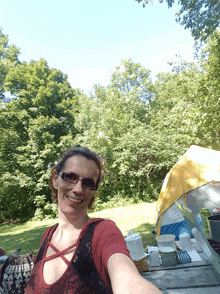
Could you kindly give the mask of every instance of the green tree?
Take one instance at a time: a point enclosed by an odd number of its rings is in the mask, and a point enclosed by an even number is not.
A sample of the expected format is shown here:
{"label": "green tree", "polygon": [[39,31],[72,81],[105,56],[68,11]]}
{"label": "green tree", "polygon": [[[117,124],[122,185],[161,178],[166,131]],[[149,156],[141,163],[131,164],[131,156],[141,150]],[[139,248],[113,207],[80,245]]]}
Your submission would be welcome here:
{"label": "green tree", "polygon": [[[140,64],[136,64],[130,60],[122,60],[121,65],[117,67],[112,76],[110,84],[107,88],[99,86],[95,86],[93,95],[87,98],[83,97],[80,98],[80,113],[76,118],[76,125],[80,132],[75,141],[89,146],[104,157],[106,166],[105,171],[105,179],[100,194],[100,200],[106,201],[115,197],[133,197],[138,194],[138,187],[133,186],[134,181],[140,176],[134,177],[132,172],[128,173],[125,181],[124,170],[118,162],[122,153],[127,151],[131,156],[129,148],[125,143],[128,137],[131,138],[131,135],[136,128],[143,128],[147,125],[149,104],[145,102],[151,98],[152,84],[150,80],[150,72],[142,67]],[[138,174],[138,164],[132,170]],[[128,169],[132,167],[132,161]]]}
{"label": "green tree", "polygon": [[181,7],[180,11],[177,12],[176,17],[176,21],[185,27],[190,29],[191,33],[195,40],[199,40],[203,41],[207,39],[210,35],[212,35],[216,28],[218,28],[220,24],[220,2],[217,0],[202,0],[194,1],[190,0],[186,1],[184,0],[180,0],[179,3],[182,7]]}
{"label": "green tree", "polygon": [[[80,92],[72,89],[67,80],[67,76],[58,70],[49,68],[45,60],[32,61],[28,64],[24,62],[10,69],[5,79],[5,89],[17,98],[8,103],[2,105],[0,112],[0,126],[3,136],[0,141],[1,163],[2,169],[0,173],[0,180],[2,183],[0,190],[0,219],[3,220],[7,218],[19,218],[32,215],[36,207],[41,208],[45,206],[50,200],[50,194],[47,183],[49,176],[49,169],[53,164],[61,150],[70,147],[77,132],[74,124],[76,115],[78,111],[78,96]],[[5,198],[7,198],[8,203],[7,210],[5,207]],[[19,205],[13,205],[19,202]]]}
{"label": "green tree", "polygon": [[201,138],[202,142],[207,146],[216,150],[220,150],[220,132],[219,128],[220,120],[220,30],[218,30],[209,38],[208,43],[204,51],[206,58],[202,60],[203,74],[200,81],[199,88],[199,92],[201,99],[201,103],[200,108],[201,118],[199,123],[198,132],[197,136]]}
{"label": "green tree", "polygon": [[115,88],[121,93],[123,93],[126,97],[131,96],[135,97],[141,101],[145,103],[151,100],[152,90],[152,84],[150,76],[150,70],[145,69],[140,63],[135,63],[129,58],[121,61],[121,64],[114,69],[116,69],[111,78],[110,84]]}
{"label": "green tree", "polygon": [[9,40],[7,35],[3,34],[3,31],[0,27],[0,100],[7,101],[10,99],[5,96],[4,85],[4,81],[6,76],[10,69],[11,68],[15,66],[19,63],[18,57],[19,53],[19,48],[13,45],[9,45],[8,42]]}
{"label": "green tree", "polygon": [[[151,118],[150,125],[156,130],[160,132],[168,139],[175,138],[176,143],[184,151],[188,149],[191,144],[200,144],[200,140],[196,135],[200,119],[200,106],[201,104],[199,91],[199,87],[202,74],[195,63],[188,64],[181,61],[179,65],[173,65],[173,72],[158,75],[158,78],[154,85],[155,89],[153,102],[151,104]],[[174,160],[178,160],[177,156]],[[180,149],[177,150],[177,155]]]}
{"label": "green tree", "polygon": [[[187,28],[191,30],[191,33],[195,40],[200,40],[202,41],[207,40],[208,36],[210,36],[220,24],[220,4],[219,0],[178,0],[178,4],[182,5],[180,9],[176,14],[176,21],[186,29]],[[134,0],[139,3],[143,3],[143,7],[144,5],[150,2],[154,2],[154,0]],[[172,7],[174,0],[166,0],[168,7]],[[159,0],[160,4],[164,0]]]}
{"label": "green tree", "polygon": [[106,162],[105,179],[100,195],[103,202],[113,198],[116,202],[118,195],[124,198],[132,198],[136,201],[139,199],[148,200],[157,196],[160,190],[161,184],[167,173],[184,153],[192,144],[219,149],[219,93],[219,59],[219,33],[217,30],[210,39],[205,53],[205,57],[200,64],[188,63],[182,60],[175,64],[171,64],[172,68],[171,72],[158,74],[157,81],[153,84],[148,79],[142,80],[141,88],[148,90],[148,102],[142,103],[136,87],[136,69],[141,66],[130,61],[123,61],[113,74],[110,85],[106,88],[98,86],[94,87],[94,95],[85,99],[84,97],[80,97],[80,114],[76,120],[76,125],[80,132],[76,139],[96,150],[100,154],[104,156]]}
{"label": "green tree", "polygon": [[140,125],[130,130],[122,136],[120,143],[115,149],[114,162],[112,166],[112,170],[118,170],[120,180],[121,192],[126,197],[132,197],[135,201],[142,200],[149,201],[157,198],[164,178],[167,173],[174,164],[183,150],[182,150],[175,137],[167,133],[166,134],[161,130],[156,129],[150,126]]}

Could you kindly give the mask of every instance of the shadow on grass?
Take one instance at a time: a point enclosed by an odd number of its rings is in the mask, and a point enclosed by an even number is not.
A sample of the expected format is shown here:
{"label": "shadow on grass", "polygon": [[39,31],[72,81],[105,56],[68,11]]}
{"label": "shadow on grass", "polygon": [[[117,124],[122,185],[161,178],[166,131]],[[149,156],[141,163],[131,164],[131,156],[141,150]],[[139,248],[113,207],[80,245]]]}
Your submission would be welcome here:
{"label": "shadow on grass", "polygon": [[156,238],[155,240],[156,235],[151,232],[155,229],[155,224],[145,223],[142,224],[132,229],[133,233],[137,233],[140,232],[142,239],[144,250],[145,250],[147,245],[152,246],[156,246]]}
{"label": "shadow on grass", "polygon": [[16,225],[13,232],[13,225],[10,230],[11,234],[8,234],[8,230],[4,236],[4,233],[0,235],[0,248],[4,248],[3,249],[8,256],[11,253],[16,249],[21,249],[20,253],[18,254],[23,254],[31,252],[35,255],[36,255],[39,249],[42,236],[44,232],[48,226],[46,223],[45,226],[40,226],[39,228],[35,228],[19,233],[16,234]]}

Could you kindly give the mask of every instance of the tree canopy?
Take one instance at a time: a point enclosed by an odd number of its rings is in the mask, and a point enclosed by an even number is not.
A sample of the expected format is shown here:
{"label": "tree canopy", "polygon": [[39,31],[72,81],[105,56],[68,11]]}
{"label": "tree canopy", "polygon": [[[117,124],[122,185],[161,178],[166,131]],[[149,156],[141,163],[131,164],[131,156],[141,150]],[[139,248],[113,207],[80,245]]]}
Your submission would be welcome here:
{"label": "tree canopy", "polygon": [[8,36],[4,34],[2,29],[0,27],[0,101],[7,101],[7,98],[4,93],[4,80],[7,74],[12,67],[19,63],[18,56],[20,52],[19,53],[19,48],[13,45],[9,45],[8,42],[9,41]]}
{"label": "tree canopy", "polygon": [[[219,113],[220,93],[220,31],[216,30],[209,39],[202,58],[196,63],[187,63],[181,59],[175,64],[170,64],[171,72],[157,74],[157,81],[152,82],[149,70],[129,59],[122,60],[113,73],[108,86],[95,85],[90,95],[86,95],[79,89],[73,89],[67,80],[67,76],[59,70],[49,67],[45,60],[22,62],[18,61],[18,48],[9,63],[5,54],[0,61],[0,69],[6,71],[2,80],[2,98],[8,92],[12,98],[8,100],[2,99],[0,114],[0,222],[28,217],[43,218],[56,215],[56,205],[52,203],[47,183],[50,176],[51,169],[58,158],[60,152],[75,144],[80,144],[89,147],[102,156],[104,164],[104,178],[96,205],[110,201],[117,202],[121,199],[133,199],[134,202],[156,200],[166,174],[192,144],[214,149],[220,150],[220,117]],[[0,44],[4,43],[5,48],[10,48],[4,35],[0,35]],[[11,65],[5,70],[4,62]]]}
{"label": "tree canopy", "polygon": [[[176,14],[176,21],[186,29],[190,29],[191,33],[195,40],[199,40],[204,41],[220,26],[220,0],[178,0],[177,4],[182,5],[180,9]],[[134,0],[139,3],[143,3],[144,8],[148,2],[154,2],[154,0],[150,1],[146,0]],[[166,0],[168,7],[172,7],[174,0]],[[160,4],[164,0],[159,0]]]}
{"label": "tree canopy", "polygon": [[[2,83],[3,87],[3,94],[6,90],[14,99],[6,103],[3,99],[0,110],[0,130],[1,134],[0,145],[0,165],[1,169],[0,174],[0,220],[11,218],[30,216],[39,205],[43,206],[46,202],[50,201],[50,195],[47,183],[49,175],[48,168],[52,165],[63,148],[71,146],[77,131],[74,126],[75,116],[78,110],[78,98],[80,92],[71,88],[66,75],[56,69],[49,68],[46,61],[42,60],[19,63],[19,61],[9,68]],[[2,63],[7,60],[8,54],[2,56]],[[0,39],[5,40],[5,36],[1,36]]]}

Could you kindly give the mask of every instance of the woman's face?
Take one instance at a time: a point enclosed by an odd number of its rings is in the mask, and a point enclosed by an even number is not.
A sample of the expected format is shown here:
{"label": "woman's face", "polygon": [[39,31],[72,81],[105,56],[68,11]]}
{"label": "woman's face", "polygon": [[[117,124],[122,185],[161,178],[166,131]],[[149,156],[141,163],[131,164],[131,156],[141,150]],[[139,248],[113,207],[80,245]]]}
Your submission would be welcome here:
{"label": "woman's face", "polygon": [[[65,181],[58,175],[56,171],[54,171],[53,178],[53,187],[57,190],[58,204],[59,213],[69,214],[76,217],[87,213],[88,206],[96,191],[92,190],[84,189],[82,181],[79,180],[75,185],[71,183]],[[78,156],[74,156],[69,158],[66,162],[62,171],[64,173],[69,173],[77,175],[81,180],[87,180],[91,181],[92,180],[96,183],[99,176],[99,169],[97,165],[94,161],[86,159],[85,157]]]}

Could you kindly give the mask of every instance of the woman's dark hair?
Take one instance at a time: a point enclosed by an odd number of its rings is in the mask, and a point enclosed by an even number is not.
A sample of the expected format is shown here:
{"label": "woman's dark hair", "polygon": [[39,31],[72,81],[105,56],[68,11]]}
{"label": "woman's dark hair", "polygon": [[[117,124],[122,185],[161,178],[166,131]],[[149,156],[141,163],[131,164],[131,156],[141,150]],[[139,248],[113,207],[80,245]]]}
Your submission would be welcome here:
{"label": "woman's dark hair", "polygon": [[[97,164],[99,171],[99,175],[97,181],[97,189],[101,181],[102,175],[102,165],[101,158],[97,154],[87,147],[84,147],[80,145],[75,145],[77,146],[74,146],[62,153],[61,154],[59,162],[54,166],[51,172],[51,176],[49,180],[49,187],[51,191],[51,195],[52,199],[56,202],[58,201],[57,196],[57,190],[54,188],[53,183],[52,174],[55,169],[57,173],[58,173],[63,170],[65,164],[68,159],[74,156],[79,156],[84,157],[89,160],[91,160]],[[91,209],[94,201],[94,196],[87,207]]]}

